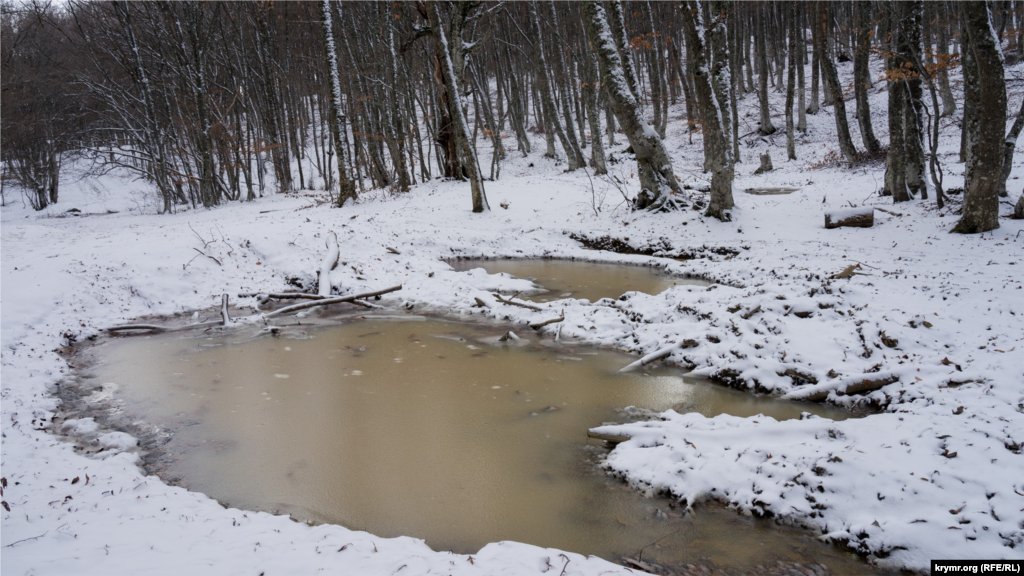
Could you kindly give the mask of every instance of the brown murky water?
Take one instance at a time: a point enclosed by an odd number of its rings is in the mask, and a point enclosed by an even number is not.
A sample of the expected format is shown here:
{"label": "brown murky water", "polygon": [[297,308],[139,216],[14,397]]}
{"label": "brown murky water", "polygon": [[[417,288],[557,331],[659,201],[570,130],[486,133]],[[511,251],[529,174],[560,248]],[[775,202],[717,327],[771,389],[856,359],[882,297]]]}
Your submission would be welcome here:
{"label": "brown murky water", "polygon": [[871,571],[852,555],[818,542],[804,532],[745,517],[717,506],[703,506],[687,517],[672,508],[668,498],[646,498],[594,466],[607,449],[585,436],[589,427],[630,418],[623,406],[745,416],[761,413],[780,419],[799,417],[803,410],[838,419],[849,414],[825,407],[760,398],[689,379],[673,368],[654,367],[645,372],[622,374],[616,370],[634,359],[624,354],[541,340],[529,333],[519,345],[491,344],[503,328],[436,321],[367,320],[329,328],[290,328],[292,337],[265,337],[245,342],[252,332],[214,338],[174,335],[112,339],[98,346],[97,377],[116,386],[127,413],[174,431],[162,475],[235,507],[287,513],[304,520],[337,523],[383,536],[407,535],[422,538],[434,549],[473,553],[489,541],[513,540],[616,559],[643,551],[643,560],[664,565],[711,564],[735,570],[782,562],[824,563],[841,575]]}
{"label": "brown murky water", "polygon": [[490,274],[505,273],[519,278],[530,279],[548,291],[541,294],[523,295],[528,299],[541,302],[567,298],[587,299],[593,302],[603,298],[617,298],[628,291],[637,291],[649,294],[657,294],[675,285],[711,285],[705,280],[667,275],[655,267],[600,263],[559,259],[464,259],[448,261],[456,271],[466,271],[481,267]]}

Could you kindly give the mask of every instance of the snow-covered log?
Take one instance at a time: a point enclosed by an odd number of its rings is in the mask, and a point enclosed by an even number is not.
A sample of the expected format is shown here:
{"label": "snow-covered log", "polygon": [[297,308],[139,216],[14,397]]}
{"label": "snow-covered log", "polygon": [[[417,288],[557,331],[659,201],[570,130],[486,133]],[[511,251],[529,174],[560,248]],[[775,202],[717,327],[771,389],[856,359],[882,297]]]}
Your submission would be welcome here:
{"label": "snow-covered log", "polygon": [[816,402],[825,400],[831,392],[835,391],[840,396],[867,392],[879,389],[889,384],[899,381],[899,375],[892,373],[877,373],[873,374],[864,374],[835,380],[817,385],[802,388],[784,395],[781,399],[788,400],[815,401]]}
{"label": "snow-covered log", "polygon": [[628,372],[651,363],[669,357],[674,350],[681,348],[694,348],[699,345],[695,340],[687,339],[679,343],[673,344],[664,348],[657,350],[624,367],[619,370],[621,372]]}
{"label": "snow-covered log", "polygon": [[873,227],[873,215],[874,209],[870,207],[843,209],[830,211],[825,213],[825,229],[831,229],[842,227]]}

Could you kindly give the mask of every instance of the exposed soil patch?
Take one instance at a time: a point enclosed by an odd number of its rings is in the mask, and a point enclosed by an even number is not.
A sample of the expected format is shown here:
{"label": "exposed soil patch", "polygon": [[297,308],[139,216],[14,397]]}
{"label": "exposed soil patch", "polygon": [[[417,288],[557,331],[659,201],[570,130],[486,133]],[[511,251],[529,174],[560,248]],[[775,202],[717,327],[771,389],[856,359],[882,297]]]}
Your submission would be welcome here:
{"label": "exposed soil patch", "polygon": [[610,236],[590,237],[582,234],[570,233],[570,238],[579,242],[589,249],[602,250],[623,254],[665,257],[680,261],[684,261],[702,258],[717,260],[716,255],[728,259],[736,256],[740,253],[739,249],[724,246],[710,247],[706,245],[699,247],[680,250],[676,248],[664,237],[646,244],[637,246],[629,243],[629,237],[619,238]]}

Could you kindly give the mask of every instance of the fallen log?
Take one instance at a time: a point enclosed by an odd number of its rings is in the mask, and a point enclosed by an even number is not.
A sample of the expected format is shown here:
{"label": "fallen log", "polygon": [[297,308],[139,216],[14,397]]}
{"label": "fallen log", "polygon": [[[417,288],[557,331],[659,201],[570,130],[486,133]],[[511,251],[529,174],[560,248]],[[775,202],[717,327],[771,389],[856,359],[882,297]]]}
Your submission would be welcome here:
{"label": "fallen log", "polygon": [[104,331],[112,333],[125,331],[142,330],[146,330],[154,332],[172,332],[188,330],[199,328],[218,326],[224,326],[222,320],[210,321],[185,325],[176,327],[171,327],[149,324],[137,324],[121,325],[105,328]]}
{"label": "fallen log", "polygon": [[253,292],[249,293],[238,293],[236,297],[243,298],[254,297],[259,298],[288,299],[303,299],[316,300],[324,298],[317,294],[312,294],[296,292],[280,293],[266,293]]}
{"label": "fallen log", "polygon": [[838,395],[844,395],[857,394],[876,390],[881,388],[886,385],[899,381],[899,376],[892,375],[881,378],[866,378],[847,385],[845,389],[836,391]]}
{"label": "fallen log", "polygon": [[628,372],[632,370],[662,359],[667,358],[674,350],[682,348],[694,348],[698,346],[697,340],[687,339],[679,343],[676,343],[651,353],[624,367],[619,370],[621,372]]}
{"label": "fallen log", "polygon": [[830,211],[825,213],[825,229],[831,229],[842,227],[873,227],[873,207],[864,207],[858,208],[843,209]]}
{"label": "fallen log", "polygon": [[355,300],[377,296],[400,290],[403,286],[400,285],[374,292],[344,297],[324,298],[290,306],[285,307],[265,314],[263,318],[269,318],[301,310],[315,307],[347,302],[353,304]]}
{"label": "fallen log", "polygon": [[170,330],[164,326],[149,324],[130,324],[128,325],[120,325],[106,328],[105,331],[113,333],[121,331],[142,330],[148,330],[156,332],[162,332]]}
{"label": "fallen log", "polygon": [[221,326],[226,326],[234,321],[229,316],[228,307],[229,298],[227,294],[223,294],[221,302],[221,320],[196,323],[175,327],[170,327],[152,324],[138,324],[120,325],[103,329],[110,333],[138,330],[146,330],[154,332],[173,332],[220,325]]}
{"label": "fallen log", "polygon": [[835,391],[838,396],[864,393],[876,390],[898,381],[900,376],[893,374],[874,374],[870,375],[862,375],[846,378],[839,382],[828,382],[794,391],[782,396],[784,400],[822,401],[827,398],[830,392]]}

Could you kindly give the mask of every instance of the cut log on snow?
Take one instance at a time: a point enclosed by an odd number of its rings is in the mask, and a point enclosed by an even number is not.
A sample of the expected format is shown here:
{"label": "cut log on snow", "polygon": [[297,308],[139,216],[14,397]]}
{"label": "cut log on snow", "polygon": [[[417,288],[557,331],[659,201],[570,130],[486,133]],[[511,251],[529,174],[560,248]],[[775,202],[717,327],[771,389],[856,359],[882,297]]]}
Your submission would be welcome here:
{"label": "cut log on snow", "polygon": [[329,231],[326,239],[327,251],[321,263],[318,290],[318,295],[324,298],[331,296],[332,287],[330,277],[330,272],[336,267],[340,257],[340,251],[336,235],[333,231]]}
{"label": "cut log on snow", "polygon": [[874,209],[870,207],[843,209],[831,211],[825,213],[825,229],[831,229],[842,227],[873,227],[873,215]]}
{"label": "cut log on snow", "polygon": [[671,353],[677,349],[688,348],[694,348],[698,346],[697,340],[687,339],[679,343],[674,344],[651,353],[628,365],[619,370],[621,372],[627,372],[637,368],[668,357]]}
{"label": "cut log on snow", "polygon": [[263,318],[269,318],[301,310],[315,307],[347,302],[352,303],[358,299],[374,297],[396,291],[401,290],[403,286],[399,285],[389,288],[374,292],[344,297],[325,298],[285,307],[266,314]]}
{"label": "cut log on snow", "polygon": [[592,430],[588,430],[587,435],[590,438],[603,441],[613,446],[620,443],[625,442],[631,439],[629,436],[608,434],[596,432]]}
{"label": "cut log on snow", "polygon": [[759,187],[757,188],[749,188],[744,190],[744,192],[754,195],[787,195],[800,190],[800,188],[792,187]]}
{"label": "cut log on snow", "polygon": [[532,329],[537,330],[551,324],[562,322],[564,319],[564,314],[557,318],[551,319],[544,321],[528,324]]}

